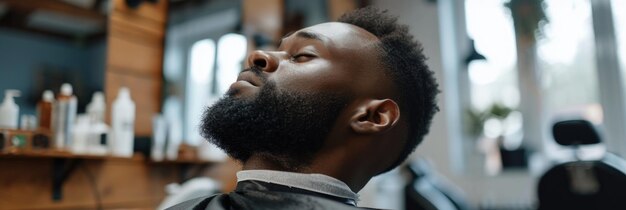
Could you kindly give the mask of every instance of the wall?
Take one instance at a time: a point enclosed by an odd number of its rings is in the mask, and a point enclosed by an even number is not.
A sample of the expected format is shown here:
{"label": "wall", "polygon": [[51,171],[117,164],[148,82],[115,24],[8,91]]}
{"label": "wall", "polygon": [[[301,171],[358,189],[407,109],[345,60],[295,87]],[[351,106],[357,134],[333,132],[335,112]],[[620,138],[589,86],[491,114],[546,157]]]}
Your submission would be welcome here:
{"label": "wall", "polygon": [[[160,112],[162,85],[163,46],[165,30],[165,23],[167,19],[167,9],[168,1],[160,1],[156,3],[144,2],[137,8],[131,8],[127,6],[124,0],[112,0],[113,8],[109,15],[108,36],[108,46],[106,68],[105,90],[107,105],[107,112],[110,113],[112,103],[121,87],[128,87],[131,92],[131,97],[135,103],[136,108],[134,128],[136,136],[150,136],[152,132],[152,119],[153,115]],[[110,116],[107,116],[107,122],[110,122]]]}
{"label": "wall", "polygon": [[[92,91],[103,89],[103,70],[106,48],[106,42],[101,40],[86,44],[80,44],[65,40],[9,29],[3,27],[0,31],[0,74],[0,95],[4,96],[4,89],[16,89],[22,91],[22,97],[15,98],[20,108],[20,114],[35,114],[35,103],[41,97],[41,93],[37,86],[43,84],[37,82],[38,76],[37,72],[42,71],[45,66],[48,71],[56,72],[63,76],[59,82],[69,82],[85,90],[79,91],[79,102],[83,107],[90,99]],[[50,87],[56,94],[59,90],[61,84],[51,84],[57,82],[49,80],[45,83],[55,87]]]}
{"label": "wall", "polygon": [[[428,58],[427,64],[434,71],[442,92],[438,99],[441,110],[434,118],[430,133],[418,148],[412,157],[425,157],[431,160],[439,172],[454,184],[461,188],[473,206],[484,205],[494,206],[513,205],[529,205],[534,201],[535,179],[525,172],[505,172],[499,176],[489,177],[480,173],[468,173],[467,169],[463,170],[463,165],[467,163],[464,159],[463,152],[463,146],[459,139],[459,131],[454,119],[458,119],[458,101],[454,98],[459,98],[458,91],[453,89],[458,83],[457,78],[449,76],[456,73],[443,71],[459,71],[459,68],[448,68],[444,61],[451,62],[443,56],[442,43],[453,42],[457,40],[442,40],[441,23],[441,15],[452,15],[453,11],[445,11],[451,14],[445,13],[440,14],[438,6],[445,3],[458,2],[453,0],[441,0],[436,3],[423,0],[397,0],[391,1],[373,0],[374,6],[384,9],[388,9],[390,13],[399,16],[399,22],[409,25],[411,33],[423,44],[424,52]],[[465,33],[463,28],[458,34]],[[463,8],[462,5],[457,10]]]}

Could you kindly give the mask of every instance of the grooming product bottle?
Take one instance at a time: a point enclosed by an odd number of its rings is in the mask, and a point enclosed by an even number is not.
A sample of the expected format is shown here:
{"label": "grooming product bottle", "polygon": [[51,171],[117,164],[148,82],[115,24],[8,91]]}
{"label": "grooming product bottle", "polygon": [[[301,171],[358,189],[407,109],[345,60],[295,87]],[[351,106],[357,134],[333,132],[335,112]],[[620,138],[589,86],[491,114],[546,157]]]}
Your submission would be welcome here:
{"label": "grooming product bottle", "polygon": [[19,96],[20,92],[17,90],[5,90],[5,96],[3,101],[0,105],[0,128],[17,129],[18,125],[19,107],[14,101],[14,97]]}
{"label": "grooming product bottle", "polygon": [[99,91],[93,94],[91,102],[87,105],[86,110],[89,117],[89,128],[88,135],[86,143],[86,152],[93,155],[105,155],[108,149],[107,144],[107,137],[109,130],[108,125],[104,123],[104,118],[106,111],[106,106],[104,94]]}
{"label": "grooming product bottle", "polygon": [[73,153],[79,154],[83,154],[87,153],[88,142],[90,127],[90,121],[89,116],[85,114],[81,114],[77,116],[75,127],[74,127],[72,138],[72,144],[68,145],[70,149]]}
{"label": "grooming product bottle", "polygon": [[90,119],[92,123],[100,122],[104,122],[104,118],[105,114],[106,106],[104,94],[102,92],[98,91],[93,94],[91,102],[87,105],[86,110],[87,113],[91,119]]}
{"label": "grooming product bottle", "polygon": [[93,155],[106,155],[108,151],[108,140],[107,140],[109,132],[109,126],[102,121],[94,123],[91,123],[90,126],[89,134],[87,142],[87,152]]}
{"label": "grooming product bottle", "polygon": [[164,158],[165,148],[165,144],[167,132],[166,128],[167,130],[166,122],[163,116],[159,114],[157,114],[153,116],[152,120],[153,126],[152,145],[151,158],[155,161],[162,161]]}
{"label": "grooming product bottle", "polygon": [[37,129],[37,119],[35,115],[25,114],[23,115],[21,115],[20,122],[20,130],[28,130],[33,131]]}
{"label": "grooming product bottle", "polygon": [[112,122],[111,120],[112,128],[112,138],[110,143],[112,155],[116,156],[129,157],[133,155],[135,108],[135,105],[131,98],[130,91],[127,87],[121,87],[117,97],[113,103],[112,108]]}
{"label": "grooming product bottle", "polygon": [[165,153],[165,158],[169,160],[174,160],[178,159],[178,154],[179,148],[182,142],[182,127],[180,122],[181,122],[179,118],[175,118],[170,116],[169,119],[166,115],[166,123],[168,131],[167,132],[166,148]]}
{"label": "grooming product bottle", "polygon": [[42,100],[38,102],[37,107],[37,112],[39,128],[44,129],[47,131],[50,131],[52,122],[52,112],[54,100],[54,95],[52,91],[50,90],[45,90],[43,93]]}
{"label": "grooming product bottle", "polygon": [[73,140],[72,136],[77,112],[77,98],[73,94],[73,90],[71,84],[64,83],[61,87],[61,91],[56,100],[53,107],[53,136],[56,149],[67,149],[71,145],[72,145],[71,141]]}

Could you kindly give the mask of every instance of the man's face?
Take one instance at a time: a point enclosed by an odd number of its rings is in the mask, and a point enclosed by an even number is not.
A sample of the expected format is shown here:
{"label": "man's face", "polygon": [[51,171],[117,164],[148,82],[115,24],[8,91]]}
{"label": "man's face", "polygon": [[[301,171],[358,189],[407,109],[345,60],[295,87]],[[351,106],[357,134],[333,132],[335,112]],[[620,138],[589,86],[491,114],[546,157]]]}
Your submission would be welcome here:
{"label": "man's face", "polygon": [[256,51],[249,56],[248,65],[254,67],[241,72],[237,82],[232,84],[226,96],[206,111],[203,117],[202,134],[224,150],[234,158],[245,161],[252,155],[256,154],[282,161],[289,167],[299,167],[306,164],[326,144],[326,138],[336,126],[337,120],[351,100],[367,93],[377,78],[366,77],[365,71],[375,65],[376,53],[373,51],[377,38],[365,31],[352,25],[340,23],[326,23],[300,30],[283,39],[277,51],[267,52]]}
{"label": "man's face", "polygon": [[[371,81],[377,82],[375,78],[359,78],[367,75],[366,70],[377,66],[378,58],[375,50],[378,39],[367,31],[352,25],[341,23],[332,22],[317,25],[294,32],[283,38],[276,51],[256,51],[250,55],[247,62],[248,66],[259,66],[268,81],[274,82],[279,91],[294,91],[304,93],[348,92],[354,94],[366,92],[364,87],[371,87]],[[245,71],[240,74],[237,82],[233,83],[230,90],[235,97],[245,98],[254,97],[259,91],[263,81],[251,72]]]}

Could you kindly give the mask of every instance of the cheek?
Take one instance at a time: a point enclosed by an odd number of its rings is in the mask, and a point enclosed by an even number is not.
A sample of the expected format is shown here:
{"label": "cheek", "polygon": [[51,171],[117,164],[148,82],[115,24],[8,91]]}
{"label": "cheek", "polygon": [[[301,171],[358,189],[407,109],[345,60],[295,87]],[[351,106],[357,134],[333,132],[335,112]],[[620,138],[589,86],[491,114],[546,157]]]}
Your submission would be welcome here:
{"label": "cheek", "polygon": [[349,77],[344,70],[332,68],[333,66],[325,62],[312,62],[304,64],[297,64],[291,63],[283,65],[270,77],[275,82],[278,89],[284,89],[284,90],[309,92],[312,93],[324,91],[334,91],[346,89],[350,83]]}

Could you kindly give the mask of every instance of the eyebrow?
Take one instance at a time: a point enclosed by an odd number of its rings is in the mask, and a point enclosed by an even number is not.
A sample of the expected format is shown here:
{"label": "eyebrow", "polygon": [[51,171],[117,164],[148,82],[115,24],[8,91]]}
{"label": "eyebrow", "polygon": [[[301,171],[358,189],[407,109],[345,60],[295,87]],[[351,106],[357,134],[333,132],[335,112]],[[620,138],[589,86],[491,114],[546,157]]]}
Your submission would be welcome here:
{"label": "eyebrow", "polygon": [[280,39],[278,43],[278,47],[280,47],[281,46],[284,39],[289,37],[295,33],[295,36],[298,37],[308,39],[313,39],[315,40],[324,41],[321,37],[321,35],[317,33],[305,31],[300,31],[296,33],[292,31],[288,33]]}

